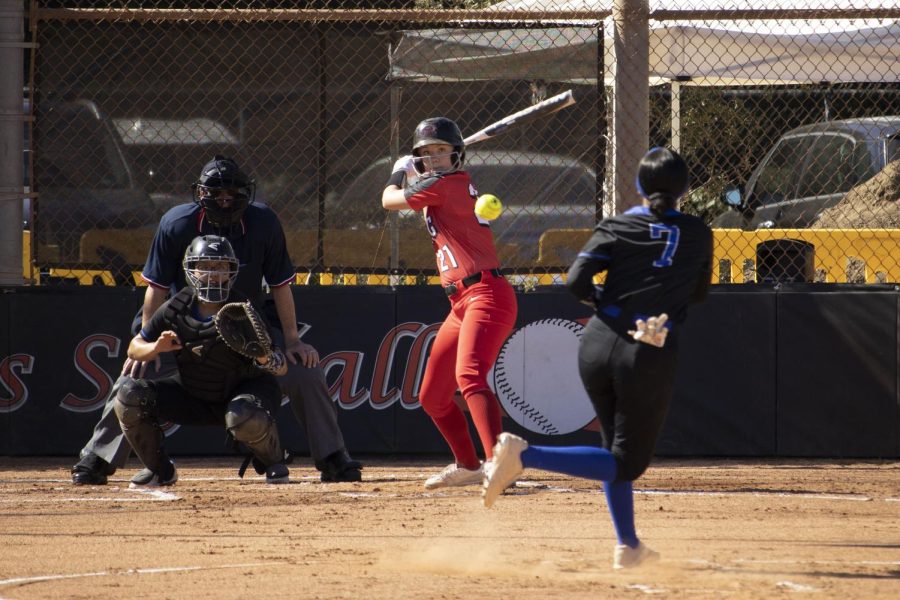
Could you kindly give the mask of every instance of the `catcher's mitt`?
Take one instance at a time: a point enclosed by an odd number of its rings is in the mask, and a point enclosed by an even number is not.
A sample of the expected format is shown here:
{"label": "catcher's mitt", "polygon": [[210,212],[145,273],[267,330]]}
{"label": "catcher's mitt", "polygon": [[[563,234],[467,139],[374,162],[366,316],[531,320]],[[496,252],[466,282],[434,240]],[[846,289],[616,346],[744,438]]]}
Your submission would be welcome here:
{"label": "catcher's mitt", "polygon": [[262,318],[249,302],[234,302],[223,305],[214,318],[215,325],[219,334],[230,348],[242,355],[258,360],[272,356],[272,341],[265,323]]}

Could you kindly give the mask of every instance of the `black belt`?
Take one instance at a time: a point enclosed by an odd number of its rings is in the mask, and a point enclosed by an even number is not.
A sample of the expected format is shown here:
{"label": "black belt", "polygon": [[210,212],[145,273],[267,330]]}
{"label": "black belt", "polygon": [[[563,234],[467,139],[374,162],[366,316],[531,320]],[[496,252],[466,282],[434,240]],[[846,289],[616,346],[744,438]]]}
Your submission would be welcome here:
{"label": "black belt", "polygon": [[451,296],[457,293],[462,288],[466,288],[476,283],[483,281],[483,276],[486,272],[498,278],[502,276],[500,269],[494,268],[492,269],[472,274],[460,280],[456,283],[452,283],[445,287],[444,290],[447,296]]}

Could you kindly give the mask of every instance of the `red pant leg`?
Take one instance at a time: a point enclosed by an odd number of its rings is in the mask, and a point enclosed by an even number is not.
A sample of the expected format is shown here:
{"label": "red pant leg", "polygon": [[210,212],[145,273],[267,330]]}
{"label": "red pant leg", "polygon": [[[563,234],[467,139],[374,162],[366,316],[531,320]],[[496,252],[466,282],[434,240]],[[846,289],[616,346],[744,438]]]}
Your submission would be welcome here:
{"label": "red pant leg", "polygon": [[478,468],[479,462],[474,444],[469,433],[468,422],[463,412],[454,401],[454,394],[457,386],[454,374],[455,369],[460,322],[456,315],[451,311],[440,328],[433,342],[423,377],[419,398],[423,409],[430,416],[452,451],[456,463],[470,469]]}
{"label": "red pant leg", "polygon": [[454,373],[457,357],[457,345],[461,323],[452,310],[439,329],[431,347],[423,375],[419,396],[420,403],[427,414],[440,417],[450,412],[455,405],[453,398],[457,385]]}
{"label": "red pant leg", "polygon": [[514,291],[504,278],[495,278],[466,290],[459,307],[464,310],[457,351],[456,370],[457,383],[467,403],[487,458],[491,458],[493,446],[502,430],[500,405],[487,383],[487,377],[503,344],[511,333],[515,323],[517,308]]}
{"label": "red pant leg", "polygon": [[487,375],[492,367],[503,344],[511,333],[516,321],[517,307],[515,292],[505,278],[491,278],[465,289],[458,299],[453,302],[453,312],[461,322],[456,357],[456,382],[464,397],[476,392],[489,389]]}

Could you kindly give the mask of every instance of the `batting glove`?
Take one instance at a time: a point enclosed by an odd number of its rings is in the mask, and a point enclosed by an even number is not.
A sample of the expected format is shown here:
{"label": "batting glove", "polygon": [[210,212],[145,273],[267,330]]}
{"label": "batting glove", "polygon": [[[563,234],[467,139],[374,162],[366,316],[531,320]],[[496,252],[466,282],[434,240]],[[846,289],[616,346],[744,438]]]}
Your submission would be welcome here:
{"label": "batting glove", "polygon": [[639,319],[635,321],[636,330],[627,331],[636,341],[663,348],[668,334],[668,330],[665,325],[668,318],[667,314],[663,313],[658,316],[649,317],[646,321]]}
{"label": "batting glove", "polygon": [[414,166],[414,157],[410,154],[405,156],[401,157],[395,162],[391,172],[393,174],[401,171],[405,172],[406,176],[407,182],[414,182],[418,175],[418,174]]}

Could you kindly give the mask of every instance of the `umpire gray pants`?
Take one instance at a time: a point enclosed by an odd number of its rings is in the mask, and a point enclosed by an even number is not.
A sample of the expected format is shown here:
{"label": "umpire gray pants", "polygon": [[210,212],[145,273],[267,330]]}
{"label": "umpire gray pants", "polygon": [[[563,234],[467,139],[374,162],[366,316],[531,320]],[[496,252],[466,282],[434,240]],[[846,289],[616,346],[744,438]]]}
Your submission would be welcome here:
{"label": "umpire gray pants", "polygon": [[[277,378],[282,391],[288,398],[292,411],[306,433],[313,460],[321,460],[333,453],[346,448],[338,423],[337,408],[329,395],[323,369],[318,366],[309,369],[300,364],[288,364],[287,374]],[[123,467],[131,449],[125,438],[113,409],[114,399],[125,377],[119,376],[103,409],[101,418],[94,429],[92,437],[80,453],[81,458],[90,453],[98,456],[116,468]],[[160,355],[161,364],[159,372],[150,363],[144,378],[155,379],[171,376],[176,369],[174,355],[168,353]],[[273,332],[276,344],[283,348],[283,336],[280,330],[274,328]]]}

